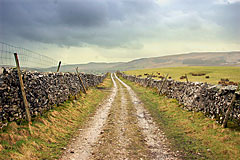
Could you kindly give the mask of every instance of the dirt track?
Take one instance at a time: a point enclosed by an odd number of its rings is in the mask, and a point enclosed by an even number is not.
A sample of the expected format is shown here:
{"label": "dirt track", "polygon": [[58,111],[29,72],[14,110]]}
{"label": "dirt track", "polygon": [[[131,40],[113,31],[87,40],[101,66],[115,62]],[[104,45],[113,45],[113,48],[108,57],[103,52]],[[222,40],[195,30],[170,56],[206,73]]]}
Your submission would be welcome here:
{"label": "dirt track", "polygon": [[178,159],[176,154],[171,151],[168,147],[167,141],[162,131],[157,126],[149,113],[145,110],[144,106],[130,87],[123,82],[115,75],[111,75],[114,86],[111,94],[108,99],[105,100],[90,121],[86,125],[84,128],[79,130],[79,134],[68,147],[60,160],[66,160],[107,159],[111,160],[116,159]]}

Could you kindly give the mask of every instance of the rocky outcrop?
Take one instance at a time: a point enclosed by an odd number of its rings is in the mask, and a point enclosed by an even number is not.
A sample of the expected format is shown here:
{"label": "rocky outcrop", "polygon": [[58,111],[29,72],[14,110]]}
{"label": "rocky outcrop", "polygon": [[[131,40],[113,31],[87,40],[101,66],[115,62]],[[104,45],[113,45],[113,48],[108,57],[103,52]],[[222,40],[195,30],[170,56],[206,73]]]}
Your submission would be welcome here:
{"label": "rocky outcrop", "polygon": [[[238,86],[231,86],[213,85],[205,83],[193,82],[186,83],[186,82],[175,81],[168,78],[163,86],[161,93],[165,95],[170,98],[177,99],[181,105],[183,104],[184,109],[191,111],[198,111],[202,112],[207,116],[216,119],[218,123],[221,123],[224,116],[234,94]],[[156,80],[149,78],[139,78],[135,76],[127,75],[119,72],[118,74],[124,78],[141,85],[147,87],[156,88],[159,92],[161,85],[162,87],[163,80]],[[237,93],[237,100],[235,101],[233,109],[231,113],[230,118],[231,119],[239,124],[240,124],[240,97]]]}
{"label": "rocky outcrop", "polygon": [[[46,111],[51,109],[55,105],[62,103],[67,100],[72,96],[75,96],[84,90],[83,89],[76,73],[50,73],[30,72],[25,71],[22,73],[27,99],[29,103],[31,116],[40,115]],[[0,128],[8,123],[7,122],[23,119],[26,117],[25,112],[19,81],[16,69],[4,69],[0,75]],[[100,76],[90,74],[81,74],[83,82],[86,86],[92,87],[97,85],[103,81],[107,74]]]}

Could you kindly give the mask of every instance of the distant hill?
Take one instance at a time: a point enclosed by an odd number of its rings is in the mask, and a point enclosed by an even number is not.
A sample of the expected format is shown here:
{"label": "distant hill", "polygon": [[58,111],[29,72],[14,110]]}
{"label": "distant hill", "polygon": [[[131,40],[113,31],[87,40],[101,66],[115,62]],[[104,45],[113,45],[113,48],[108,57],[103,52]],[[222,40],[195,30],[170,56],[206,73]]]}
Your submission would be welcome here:
{"label": "distant hill", "polygon": [[240,66],[240,52],[197,52],[193,53],[175,55],[158,57],[148,58],[144,58],[131,61],[124,64],[124,66],[120,65],[119,68],[124,67],[121,69],[126,70],[138,69],[149,68],[170,67],[185,66]]}
{"label": "distant hill", "polygon": [[[112,72],[116,71],[115,65],[116,66],[123,64],[125,62],[108,63],[101,63],[89,62],[91,63],[83,64],[78,64],[66,65],[62,65],[60,71],[63,72],[75,72],[76,67],[78,67],[80,72],[93,73],[99,73]],[[55,68],[51,68],[47,70],[56,71],[56,66]]]}
{"label": "distant hill", "polygon": [[[75,68],[78,67],[80,72],[93,73],[98,73],[113,72],[117,70],[121,70],[121,71],[141,69],[152,68],[170,67],[191,66],[240,66],[240,51],[235,51],[237,52],[198,52],[183,54],[174,55],[157,57],[147,58],[143,58],[134,60],[127,62],[105,63],[99,63],[91,62],[87,64],[80,64],[62,65],[60,71],[65,72],[75,72]],[[48,68],[43,70],[39,69],[34,69],[34,68],[31,70],[47,71],[51,71],[55,72],[57,67],[51,67],[53,68]]]}
{"label": "distant hill", "polygon": [[63,65],[61,68],[61,71],[66,72],[74,72],[76,67],[79,67],[79,70],[83,72],[97,73],[108,72],[112,72],[118,70],[124,71],[128,70],[132,70],[150,68],[172,67],[185,66],[240,66],[240,51],[236,52],[199,52],[183,54],[174,55],[158,57],[146,58],[137,59],[132,61],[127,62],[107,63],[95,63],[93,62],[86,64]]}

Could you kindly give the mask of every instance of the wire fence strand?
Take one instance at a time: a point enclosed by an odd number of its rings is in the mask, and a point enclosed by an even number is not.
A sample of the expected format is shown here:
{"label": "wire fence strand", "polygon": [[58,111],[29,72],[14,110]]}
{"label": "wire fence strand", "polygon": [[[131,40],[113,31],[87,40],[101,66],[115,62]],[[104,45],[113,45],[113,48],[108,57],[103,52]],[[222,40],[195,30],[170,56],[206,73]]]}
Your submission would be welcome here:
{"label": "wire fence strand", "polygon": [[58,65],[58,61],[52,58],[35,52],[24,48],[15,46],[2,42],[0,42],[0,66],[3,67],[15,67],[14,53],[17,53],[18,55],[21,67],[22,67],[29,70],[41,70],[43,71],[47,69],[48,68],[55,67]]}

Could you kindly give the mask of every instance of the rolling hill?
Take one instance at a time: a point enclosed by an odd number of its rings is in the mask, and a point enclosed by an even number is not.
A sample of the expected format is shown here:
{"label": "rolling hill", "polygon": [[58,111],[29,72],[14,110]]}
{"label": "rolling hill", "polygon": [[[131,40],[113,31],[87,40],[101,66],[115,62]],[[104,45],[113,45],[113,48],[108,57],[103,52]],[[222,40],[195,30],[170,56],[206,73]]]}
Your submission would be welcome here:
{"label": "rolling hill", "polygon": [[128,70],[132,70],[150,68],[172,67],[189,66],[240,66],[240,51],[236,51],[238,52],[198,52],[183,54],[174,55],[158,57],[147,58],[143,58],[134,60],[128,62],[106,63],[97,63],[93,62],[86,64],[82,64],[64,65],[61,67],[61,71],[66,72],[74,72],[76,67],[78,67],[80,71],[84,72],[93,73],[112,72],[118,70],[124,71]]}
{"label": "rolling hill", "polygon": [[[60,71],[63,72],[75,72],[75,68],[78,67],[80,72],[92,73],[96,73],[96,74],[108,72],[113,72],[117,70],[125,71],[130,70],[144,69],[153,68],[172,67],[195,66],[240,66],[240,51],[236,51],[234,52],[198,52],[183,54],[174,55],[157,57],[147,58],[143,58],[134,60],[127,62],[104,63],[100,63],[92,62],[85,64],[76,64],[62,65]],[[56,67],[46,68],[42,69],[32,68],[26,68],[22,67],[22,69],[31,70],[35,70],[47,72],[48,71],[56,72]]]}

